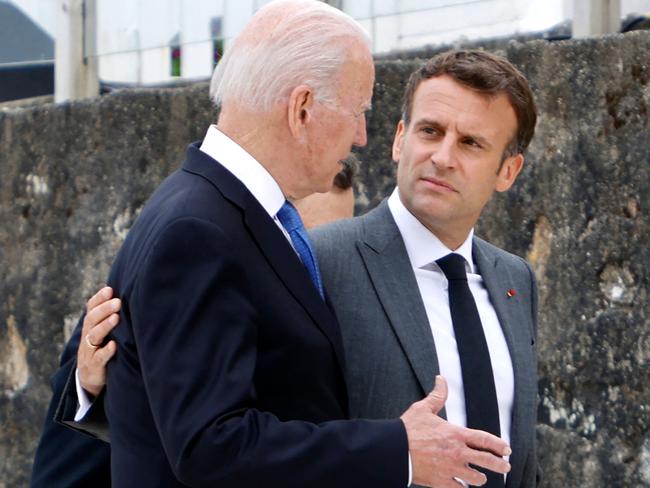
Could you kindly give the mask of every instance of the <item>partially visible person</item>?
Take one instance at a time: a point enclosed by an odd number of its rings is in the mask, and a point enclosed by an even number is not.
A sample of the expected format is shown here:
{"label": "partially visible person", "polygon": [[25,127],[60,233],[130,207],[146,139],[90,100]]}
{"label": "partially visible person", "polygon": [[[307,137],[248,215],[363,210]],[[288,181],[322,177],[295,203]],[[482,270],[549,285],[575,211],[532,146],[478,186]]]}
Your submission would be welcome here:
{"label": "partially visible person", "polygon": [[[111,302],[112,290],[104,288],[88,301],[86,310],[67,343],[62,354],[58,371],[54,374],[51,381],[52,395],[32,467],[30,484],[31,488],[51,488],[55,487],[78,488],[107,488],[111,487],[110,464],[110,446],[105,442],[80,433],[55,422],[54,417],[65,390],[66,382],[74,378],[74,371],[77,364],[76,357],[88,351],[78,347],[80,342],[83,320],[94,321],[93,324],[103,324],[93,333],[105,335],[118,321],[118,315],[112,310],[119,310],[120,301],[116,299]],[[115,342],[110,342],[80,363],[89,365],[84,369],[91,372],[90,381],[98,383],[106,382],[106,362],[115,354]],[[93,374],[100,375],[96,379]]]}
{"label": "partially visible person", "polygon": [[336,220],[353,217],[354,201],[353,180],[359,164],[355,155],[351,153],[342,163],[343,167],[335,177],[332,189],[326,193],[315,193],[293,203],[299,212],[306,228],[310,229]]}

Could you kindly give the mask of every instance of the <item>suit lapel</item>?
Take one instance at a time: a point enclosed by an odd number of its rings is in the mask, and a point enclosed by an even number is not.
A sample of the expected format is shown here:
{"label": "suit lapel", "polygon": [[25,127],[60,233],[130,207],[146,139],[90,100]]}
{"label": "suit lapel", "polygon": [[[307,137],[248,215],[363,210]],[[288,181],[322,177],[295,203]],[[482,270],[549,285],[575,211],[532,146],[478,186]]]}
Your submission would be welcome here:
{"label": "suit lapel", "polygon": [[[526,320],[521,316],[521,308],[518,303],[519,300],[517,296],[511,298],[506,294],[513,285],[513,279],[507,266],[491,251],[483,243],[480,239],[474,238],[473,243],[473,257],[485,284],[492,304],[496,312],[507,343],[513,367],[514,381],[514,395],[510,441],[512,450],[511,462],[512,466],[523,466],[526,460],[519,458],[524,449],[522,445],[522,438],[518,433],[521,427],[521,386],[526,380],[524,372],[524,363],[527,359],[523,353],[520,342],[516,339],[514,327]],[[517,477],[522,474],[518,472],[512,472],[508,477],[507,486],[518,486]]]}
{"label": "suit lapel", "polygon": [[438,362],[430,326],[408,255],[400,234],[385,200],[364,218],[364,238],[356,243],[380,302],[425,395],[433,388],[435,375],[439,373]]}
{"label": "suit lapel", "polygon": [[184,170],[206,178],[221,192],[223,196],[243,211],[245,225],[257,246],[288,290],[301,305],[332,344],[343,373],[345,370],[345,365],[341,335],[338,324],[331,310],[325,303],[314,286],[306,269],[279,228],[245,186],[226,169],[204,153],[194,144],[189,147]]}
{"label": "suit lapel", "polygon": [[310,278],[306,269],[285,237],[277,226],[258,203],[255,201],[245,209],[245,222],[251,234],[259,248],[291,293],[307,312],[324,334],[328,337],[334,348],[339,361],[344,369],[344,358],[342,341],[338,324],[333,314],[319,294]]}

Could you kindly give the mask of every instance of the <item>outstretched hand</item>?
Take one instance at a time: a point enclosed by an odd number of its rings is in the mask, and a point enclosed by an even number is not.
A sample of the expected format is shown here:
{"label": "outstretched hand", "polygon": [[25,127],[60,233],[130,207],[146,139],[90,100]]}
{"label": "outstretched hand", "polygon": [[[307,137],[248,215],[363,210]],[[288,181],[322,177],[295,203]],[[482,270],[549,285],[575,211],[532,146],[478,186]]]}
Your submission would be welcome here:
{"label": "outstretched hand", "polygon": [[447,398],[447,384],[442,376],[437,376],[434,390],[422,400],[411,405],[401,417],[406,429],[413,471],[413,483],[438,488],[457,488],[463,485],[457,480],[462,480],[471,485],[481,486],[487,481],[484,474],[469,465],[473,465],[503,474],[510,472],[510,464],[502,458],[512,453],[505,441],[487,432],[455,426],[438,416],[438,412],[443,408]]}
{"label": "outstretched hand", "polygon": [[81,337],[77,355],[77,365],[80,383],[84,390],[94,396],[98,396],[106,384],[107,363],[114,355],[116,351],[116,343],[112,340],[104,344],[105,339],[111,331],[119,322],[119,317],[118,313],[121,307],[121,301],[117,298],[112,298],[113,290],[109,287],[105,287],[88,300],[86,307],[86,313],[83,323]]}

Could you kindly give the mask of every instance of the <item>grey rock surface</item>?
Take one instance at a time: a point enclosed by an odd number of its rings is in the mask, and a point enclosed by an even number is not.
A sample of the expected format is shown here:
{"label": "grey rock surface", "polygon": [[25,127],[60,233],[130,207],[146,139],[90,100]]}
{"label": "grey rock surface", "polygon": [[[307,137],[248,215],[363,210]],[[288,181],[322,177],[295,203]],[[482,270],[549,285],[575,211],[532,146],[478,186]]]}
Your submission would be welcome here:
{"label": "grey rock surface", "polygon": [[[650,321],[649,289],[650,163],[650,32],[642,32],[580,41],[511,43],[501,49],[527,75],[536,94],[540,114],[537,132],[518,183],[507,193],[494,196],[476,231],[493,243],[529,259],[541,285],[538,347],[540,371],[539,452],[544,478],[541,486],[650,487]],[[0,401],[0,486],[26,486],[34,450],[49,399],[49,378],[58,364],[58,357],[87,297],[104,282],[112,258],[149,193],[180,163],[187,143],[200,138],[217,114],[208,101],[206,84],[177,89],[125,91],[88,101],[0,112]],[[373,110],[368,121],[369,145],[358,152],[363,163],[357,187],[357,214],[377,204],[394,187],[394,164],[391,160],[392,135],[399,118],[403,85],[418,60],[378,60]]]}
{"label": "grey rock surface", "polygon": [[187,143],[202,138],[209,124],[216,119],[216,111],[208,101],[206,84],[181,89],[128,91],[88,101],[11,111],[0,113],[0,308],[0,479],[0,486],[27,486],[34,452],[50,396],[49,379],[57,367],[60,353],[83,308],[85,300],[105,281],[111,261],[143,203],[164,177],[179,165]]}

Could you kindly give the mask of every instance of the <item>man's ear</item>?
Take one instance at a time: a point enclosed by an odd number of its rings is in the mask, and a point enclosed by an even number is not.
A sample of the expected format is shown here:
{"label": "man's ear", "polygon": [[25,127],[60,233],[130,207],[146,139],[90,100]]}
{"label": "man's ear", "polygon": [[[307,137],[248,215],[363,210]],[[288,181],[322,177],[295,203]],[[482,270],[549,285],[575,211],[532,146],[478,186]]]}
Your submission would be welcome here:
{"label": "man's ear", "polygon": [[498,192],[503,192],[508,190],[513,185],[523,166],[524,160],[524,156],[520,153],[516,155],[507,157],[502,164],[500,169],[497,175],[497,179],[495,189]]}
{"label": "man's ear", "polygon": [[400,120],[397,126],[392,147],[392,158],[395,163],[398,163],[400,158],[402,142],[405,130],[406,130],[405,124],[403,120]]}
{"label": "man's ear", "polygon": [[293,89],[290,95],[287,110],[289,128],[293,137],[299,140],[304,140],[306,126],[312,119],[312,115],[313,106],[315,102],[312,88],[307,85],[299,85]]}

